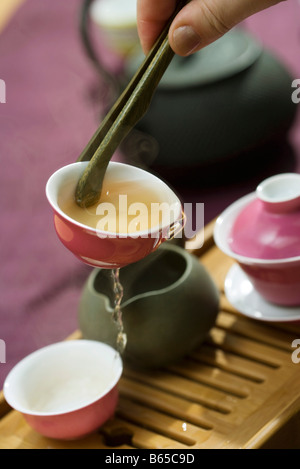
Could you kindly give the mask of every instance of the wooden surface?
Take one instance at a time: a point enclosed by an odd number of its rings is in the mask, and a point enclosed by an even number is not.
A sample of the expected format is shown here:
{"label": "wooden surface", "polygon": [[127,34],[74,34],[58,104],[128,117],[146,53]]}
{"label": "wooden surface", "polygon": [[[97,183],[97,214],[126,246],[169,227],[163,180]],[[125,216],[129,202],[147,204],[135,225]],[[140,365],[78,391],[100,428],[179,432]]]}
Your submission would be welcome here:
{"label": "wooden surface", "polygon": [[[300,365],[293,364],[291,357],[293,340],[300,337],[300,324],[270,324],[251,320],[240,315],[228,302],[223,293],[224,278],[233,262],[215,247],[212,240],[212,224],[205,231],[205,245],[197,251],[201,259],[221,290],[221,306],[217,321],[206,342],[190,356],[164,370],[152,372],[142,372],[125,367],[120,386],[120,400],[115,418],[109,422],[95,434],[77,442],[61,442],[42,437],[30,429],[21,415],[9,409],[0,395],[0,449],[43,448],[142,448],[151,449],[234,448],[291,447],[300,448],[299,434],[300,417]],[[80,332],[75,332],[71,338],[80,338]]]}
{"label": "wooden surface", "polygon": [[21,5],[26,0],[1,0],[0,3],[0,33],[4,28],[5,26],[9,21],[15,12]]}

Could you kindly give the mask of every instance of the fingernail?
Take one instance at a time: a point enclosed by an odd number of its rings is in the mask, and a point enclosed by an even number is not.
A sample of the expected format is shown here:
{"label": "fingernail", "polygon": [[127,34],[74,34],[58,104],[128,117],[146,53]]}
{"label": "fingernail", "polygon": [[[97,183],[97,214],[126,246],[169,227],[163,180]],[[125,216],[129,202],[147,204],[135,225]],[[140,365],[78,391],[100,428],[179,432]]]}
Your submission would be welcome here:
{"label": "fingernail", "polygon": [[177,51],[181,55],[189,55],[193,53],[197,49],[201,43],[201,40],[198,34],[194,30],[191,26],[183,26],[176,29],[173,34],[173,38]]}

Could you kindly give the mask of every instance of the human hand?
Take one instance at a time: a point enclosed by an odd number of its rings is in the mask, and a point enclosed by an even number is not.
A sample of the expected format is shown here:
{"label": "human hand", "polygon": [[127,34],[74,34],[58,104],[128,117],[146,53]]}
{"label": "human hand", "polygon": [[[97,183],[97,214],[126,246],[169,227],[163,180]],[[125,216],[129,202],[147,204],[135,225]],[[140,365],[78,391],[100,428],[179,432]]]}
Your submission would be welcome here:
{"label": "human hand", "polygon": [[[284,0],[191,0],[177,15],[170,28],[169,35],[170,46],[178,55],[185,56],[189,55],[199,50],[209,44],[213,42],[243,20],[253,14],[263,10],[276,4]],[[148,53],[156,39],[173,13],[178,0],[137,0],[137,14],[138,30],[140,39],[144,52]]]}

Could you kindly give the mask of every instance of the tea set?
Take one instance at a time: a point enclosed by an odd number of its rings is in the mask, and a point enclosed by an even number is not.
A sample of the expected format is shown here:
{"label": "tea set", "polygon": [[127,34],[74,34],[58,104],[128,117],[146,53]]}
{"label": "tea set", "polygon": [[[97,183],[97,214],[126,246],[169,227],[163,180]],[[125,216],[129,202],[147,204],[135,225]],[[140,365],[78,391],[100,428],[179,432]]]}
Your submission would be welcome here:
{"label": "tea set", "polygon": [[[164,225],[164,220],[146,233],[142,231],[131,235],[97,231],[74,220],[61,210],[58,200],[61,193],[72,198],[78,180],[88,162],[77,162],[61,168],[50,177],[46,186],[46,195],[53,212],[55,229],[60,240],[75,256],[94,268],[84,287],[79,306],[79,322],[83,340],[58,343],[39,350],[25,358],[9,373],[4,384],[4,394],[9,405],[23,414],[29,425],[44,436],[66,440],[77,439],[93,432],[114,415],[118,401],[118,385],[123,369],[123,361],[132,366],[151,369],[164,367],[190,353],[204,341],[215,322],[219,309],[219,291],[207,271],[197,258],[168,238],[178,220],[182,221],[182,204],[171,188],[158,178],[143,170],[122,163],[110,162],[107,172],[132,183],[144,177],[156,187],[162,202],[173,206],[174,218]],[[124,293],[122,311],[124,327],[128,339],[123,357],[116,348],[117,327],[112,318],[115,298],[110,273],[120,268],[120,279]]]}
{"label": "tea set", "polygon": [[[187,355],[202,343],[215,323],[219,310],[219,292],[211,277],[199,260],[184,248],[163,237],[158,231],[145,250],[142,246],[146,237],[136,243],[136,250],[130,249],[129,258],[125,236],[102,237],[68,217],[58,206],[57,199],[60,191],[72,191],[85,163],[75,163],[63,168],[52,175],[47,184],[46,193],[54,214],[54,221],[58,236],[66,247],[84,262],[95,267],[86,282],[80,300],[78,321],[84,339],[51,345],[35,352],[24,359],[10,372],[4,384],[4,395],[10,405],[23,414],[29,425],[44,436],[64,440],[77,439],[95,431],[114,415],[118,401],[118,386],[124,363],[137,368],[156,369],[167,366]],[[255,192],[247,195],[233,203],[217,218],[214,229],[214,239],[217,247],[236,262],[225,277],[225,293],[228,299],[240,313],[257,320],[286,322],[300,320],[300,255],[299,251],[300,223],[300,174],[284,173],[269,178],[259,184]],[[116,266],[120,266],[120,280],[124,289],[122,308],[124,327],[128,340],[123,356],[116,350],[117,326],[112,320],[114,301],[110,272]],[[162,200],[175,201],[181,208],[181,204],[174,192],[158,179],[148,175],[161,191]],[[110,163],[112,171],[118,170],[121,177],[133,178],[140,169],[120,163]],[[105,263],[103,256],[109,239],[113,243]],[[153,245],[153,239],[160,242]]]}

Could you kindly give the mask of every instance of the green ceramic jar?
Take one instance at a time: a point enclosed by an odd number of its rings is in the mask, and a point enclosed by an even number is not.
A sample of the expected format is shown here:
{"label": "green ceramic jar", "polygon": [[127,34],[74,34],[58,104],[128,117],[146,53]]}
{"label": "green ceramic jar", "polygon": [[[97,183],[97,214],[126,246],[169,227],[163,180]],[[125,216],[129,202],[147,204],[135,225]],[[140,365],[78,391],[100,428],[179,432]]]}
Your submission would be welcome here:
{"label": "green ceramic jar", "polygon": [[[198,259],[179,246],[168,242],[143,260],[120,269],[120,280],[124,289],[122,307],[124,330],[127,336],[127,344],[123,359],[134,365],[145,367],[161,367],[177,360],[189,353],[202,343],[215,322],[219,309],[219,292],[208,273]],[[79,326],[85,339],[100,340],[116,348],[118,328],[112,318],[114,299],[111,271],[104,269],[94,269],[87,281],[79,303]]]}

